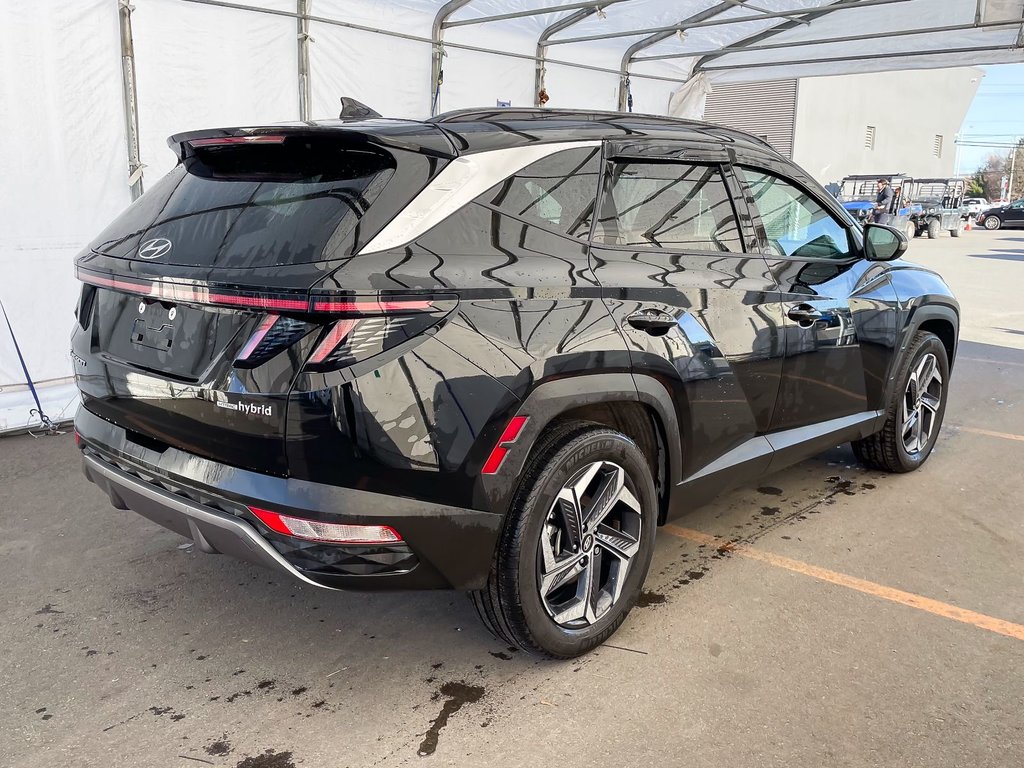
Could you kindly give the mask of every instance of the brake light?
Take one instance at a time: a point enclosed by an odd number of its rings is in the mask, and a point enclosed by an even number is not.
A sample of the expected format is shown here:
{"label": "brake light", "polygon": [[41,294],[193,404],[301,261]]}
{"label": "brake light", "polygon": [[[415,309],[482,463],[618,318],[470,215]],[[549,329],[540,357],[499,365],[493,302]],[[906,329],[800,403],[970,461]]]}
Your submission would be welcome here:
{"label": "brake light", "polygon": [[268,314],[259,325],[240,353],[236,361],[244,361],[248,359],[253,352],[263,340],[279,319],[279,316],[274,314]]}
{"label": "brake light", "polygon": [[509,422],[486,461],[482,470],[482,474],[496,474],[510,450],[509,446],[516,441],[528,420],[528,416],[515,416]]}
{"label": "brake light", "polygon": [[228,145],[269,144],[280,144],[284,142],[286,137],[282,135],[252,135],[250,136],[238,136],[216,137],[193,139],[187,142],[192,147],[206,147]]}
{"label": "brake light", "polygon": [[350,365],[386,351],[421,334],[442,320],[447,309],[455,304],[451,299],[445,306],[445,299],[338,298],[321,296],[313,296],[311,307],[315,313],[342,315],[330,327],[307,361],[306,368],[313,371],[327,371]]}
{"label": "brake light", "polygon": [[338,524],[300,518],[249,506],[250,511],[271,530],[277,533],[302,539],[329,543],[355,545],[394,544],[403,542],[401,537],[394,528],[384,525],[372,525]]}
{"label": "brake light", "polygon": [[345,338],[348,334],[356,325],[357,321],[353,319],[344,319],[337,322],[333,325],[331,329],[314,351],[308,362],[314,365],[318,365],[323,363]]}

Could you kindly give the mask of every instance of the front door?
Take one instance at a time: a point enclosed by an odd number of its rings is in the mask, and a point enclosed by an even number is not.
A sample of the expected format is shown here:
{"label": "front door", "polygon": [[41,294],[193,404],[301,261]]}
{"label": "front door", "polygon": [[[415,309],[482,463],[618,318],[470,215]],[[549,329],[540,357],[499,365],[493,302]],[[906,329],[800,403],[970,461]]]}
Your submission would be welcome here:
{"label": "front door", "polygon": [[815,197],[805,185],[768,170],[740,166],[737,174],[745,181],[760,224],[758,228],[768,263],[781,291],[786,341],[786,359],[771,429],[775,432],[822,424],[822,435],[830,433],[829,424],[838,430],[873,416],[874,410],[882,407],[884,385],[891,360],[896,323],[896,295],[883,268],[860,259],[860,246],[849,225],[826,202]]}
{"label": "front door", "polygon": [[1020,200],[1008,206],[1005,210],[1004,221],[1004,225],[1008,227],[1024,227],[1024,200]]}

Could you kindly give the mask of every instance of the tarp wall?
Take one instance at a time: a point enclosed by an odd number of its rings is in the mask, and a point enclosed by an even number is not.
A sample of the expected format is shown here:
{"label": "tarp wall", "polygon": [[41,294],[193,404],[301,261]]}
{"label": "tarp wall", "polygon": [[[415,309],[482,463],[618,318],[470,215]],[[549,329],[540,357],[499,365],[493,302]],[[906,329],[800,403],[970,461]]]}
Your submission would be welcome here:
{"label": "tarp wall", "polygon": [[[0,293],[33,379],[43,384],[44,409],[52,416],[68,411],[71,374],[68,341],[77,289],[71,266],[74,255],[130,201],[118,23],[118,0],[25,0],[0,3],[0,113],[4,128],[0,152]],[[612,3],[552,37],[552,41],[590,35],[601,39],[549,46],[547,57],[604,68],[601,72],[548,62],[545,75],[550,107],[617,109],[620,62],[631,45],[649,42],[650,29],[716,10],[739,23],[690,28],[683,34],[669,34],[641,50],[639,56],[686,54],[679,58],[633,63],[632,90],[635,111],[666,113],[672,93],[697,69],[707,64],[707,82],[770,79],[786,76],[1020,61],[1019,26],[941,34],[722,55],[708,62],[694,52],[731,46],[789,21],[763,13],[804,13],[846,0],[759,0],[756,9],[715,0],[634,0]],[[143,185],[150,187],[175,163],[165,137],[184,129],[287,121],[298,118],[298,25],[293,17],[177,0],[132,0]],[[423,118],[431,107],[431,25],[444,0],[309,0],[309,12],[317,17],[417,36],[412,41],[314,20],[310,22],[311,117],[336,117],[339,96],[352,96],[393,117]],[[449,28],[439,110],[496,105],[497,99],[532,107],[536,67],[532,60],[450,47],[461,44],[534,56],[537,42],[548,26],[576,12],[572,10]],[[891,4],[834,12],[776,34],[771,40],[800,42],[836,35],[876,35],[917,25],[973,23],[977,3],[967,0],[896,0]],[[0,321],[0,432],[31,424],[25,379],[6,328]],[[566,0],[473,0],[450,16],[455,21],[566,4]],[[912,60],[889,58],[780,67],[757,65],[803,56],[881,51],[936,50]],[[984,0],[982,22],[1020,18],[1024,0]],[[247,6],[294,14],[297,0],[235,0]],[[958,47],[993,46],[992,51],[956,53]]]}

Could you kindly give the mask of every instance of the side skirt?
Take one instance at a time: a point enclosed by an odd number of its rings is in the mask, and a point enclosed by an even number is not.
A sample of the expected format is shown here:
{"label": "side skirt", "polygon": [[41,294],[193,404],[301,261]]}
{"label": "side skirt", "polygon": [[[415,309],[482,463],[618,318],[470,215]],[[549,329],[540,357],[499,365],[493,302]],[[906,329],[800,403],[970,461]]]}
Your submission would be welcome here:
{"label": "side skirt", "polygon": [[751,481],[763,475],[778,471],[840,444],[865,437],[878,431],[884,425],[885,411],[868,411],[814,424],[751,438],[676,485],[670,498],[667,520],[674,519],[697,507],[706,503],[724,491]]}

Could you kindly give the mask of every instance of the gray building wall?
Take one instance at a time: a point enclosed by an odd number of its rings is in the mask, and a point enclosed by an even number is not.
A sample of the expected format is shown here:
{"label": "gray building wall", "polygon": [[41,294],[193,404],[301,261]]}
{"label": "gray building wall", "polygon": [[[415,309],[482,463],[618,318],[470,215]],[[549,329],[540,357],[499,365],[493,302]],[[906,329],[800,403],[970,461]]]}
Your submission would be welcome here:
{"label": "gray building wall", "polygon": [[704,118],[763,136],[823,184],[838,181],[848,174],[903,173],[919,177],[940,177],[954,174],[956,150],[955,140],[984,72],[977,68],[967,67],[805,78],[795,81],[795,90],[787,86],[788,81],[718,85],[708,97]]}

